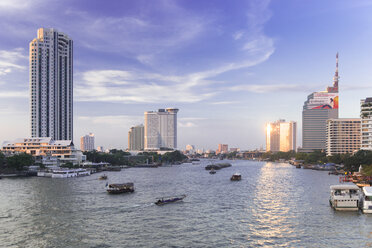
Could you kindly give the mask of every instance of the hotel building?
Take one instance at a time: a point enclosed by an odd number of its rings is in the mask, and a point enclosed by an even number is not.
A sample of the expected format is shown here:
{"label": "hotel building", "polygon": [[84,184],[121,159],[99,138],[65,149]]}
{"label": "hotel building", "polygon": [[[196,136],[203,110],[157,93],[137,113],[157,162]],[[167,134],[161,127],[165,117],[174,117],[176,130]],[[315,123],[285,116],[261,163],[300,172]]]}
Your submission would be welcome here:
{"label": "hotel building", "polygon": [[269,152],[280,152],[278,151],[287,152],[292,150],[296,152],[296,141],[297,123],[293,121],[287,122],[284,120],[279,120],[272,123],[268,123],[266,127],[266,151]]}
{"label": "hotel building", "polygon": [[303,131],[302,140],[302,152],[311,152],[315,150],[326,150],[326,133],[327,127],[326,127],[328,119],[338,119],[338,108],[339,104],[338,89],[338,82],[339,78],[338,73],[338,52],[336,58],[336,70],[335,75],[333,79],[333,87],[329,87],[324,91],[319,92],[315,92],[309,95],[303,106],[302,119],[302,133]]}
{"label": "hotel building", "polygon": [[90,134],[81,137],[80,140],[80,147],[81,151],[93,151],[95,148],[95,137],[93,133],[88,133]]}
{"label": "hotel building", "polygon": [[128,133],[128,149],[134,151],[139,151],[144,150],[144,127],[143,125],[139,125],[137,126],[131,127]]}
{"label": "hotel building", "polygon": [[331,119],[327,120],[327,128],[326,150],[327,156],[338,154],[352,153],[360,149],[361,141],[361,120],[358,118],[341,118],[337,119]]}
{"label": "hotel building", "polygon": [[360,114],[361,120],[361,149],[366,150],[372,150],[372,97],[364,99],[361,100],[361,110]]}
{"label": "hotel building", "polygon": [[30,102],[31,122],[31,137],[50,137],[55,140],[73,140],[73,41],[66,35],[54,29],[40,28],[37,33],[37,38],[31,41],[29,46],[30,78],[30,92],[31,98]]}
{"label": "hotel building", "polygon": [[74,164],[78,164],[82,161],[84,157],[80,151],[76,150],[72,141],[70,140],[54,140],[49,137],[43,138],[44,137],[36,138],[25,138],[17,139],[11,142],[4,142],[1,151],[6,155],[11,155],[21,153],[26,153],[34,156],[38,162],[38,160],[43,161],[43,159],[48,159],[48,161],[53,161],[49,158],[55,158],[54,162],[63,163],[70,162]]}
{"label": "hotel building", "polygon": [[160,109],[156,112],[157,111],[149,111],[144,113],[145,120],[144,129],[144,150],[158,150],[161,148],[169,148],[173,149],[177,148],[177,114],[179,110],[175,108],[169,108],[165,109]]}

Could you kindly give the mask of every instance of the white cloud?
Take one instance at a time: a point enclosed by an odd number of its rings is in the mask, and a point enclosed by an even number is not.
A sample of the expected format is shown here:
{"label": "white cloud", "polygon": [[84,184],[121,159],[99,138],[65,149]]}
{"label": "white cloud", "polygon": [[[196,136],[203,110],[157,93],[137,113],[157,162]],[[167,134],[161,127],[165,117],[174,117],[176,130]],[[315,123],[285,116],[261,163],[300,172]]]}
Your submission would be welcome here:
{"label": "white cloud", "polygon": [[27,98],[29,97],[29,93],[26,91],[7,91],[1,90],[0,93],[0,98]]}
{"label": "white cloud", "polygon": [[142,123],[143,123],[144,116],[138,116],[118,115],[107,115],[103,116],[78,116],[78,120],[87,122],[95,124],[102,124],[104,125],[124,127],[135,125]]}
{"label": "white cloud", "polygon": [[246,91],[256,93],[265,93],[281,91],[302,91],[306,90],[305,88],[300,85],[280,84],[264,85],[260,85],[254,84],[256,85],[239,85],[232,87],[229,88],[229,90],[234,91]]}
{"label": "white cloud", "polygon": [[11,73],[13,69],[24,70],[26,69],[26,66],[24,65],[28,58],[24,54],[24,49],[22,48],[14,48],[16,49],[8,50],[0,50],[0,76],[5,75]]}
{"label": "white cloud", "polygon": [[196,124],[192,122],[184,122],[178,121],[178,123],[179,127],[184,128],[196,127]]}
{"label": "white cloud", "polygon": [[236,101],[221,101],[217,102],[212,102],[208,104],[215,105],[222,105],[235,104],[239,102]]}

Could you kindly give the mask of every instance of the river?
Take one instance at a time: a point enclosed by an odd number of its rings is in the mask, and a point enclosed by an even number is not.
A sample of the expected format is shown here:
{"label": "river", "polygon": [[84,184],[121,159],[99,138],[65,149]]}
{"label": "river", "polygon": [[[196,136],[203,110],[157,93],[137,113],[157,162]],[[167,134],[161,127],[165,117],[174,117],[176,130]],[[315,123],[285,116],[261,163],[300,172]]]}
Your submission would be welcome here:
{"label": "river", "polygon": [[[338,184],[338,177],[319,171],[300,169],[285,163],[276,163],[248,161],[230,161],[234,166],[217,171],[215,175],[210,175],[204,168],[208,161],[203,161],[197,165],[187,164],[156,168],[135,168],[125,169],[120,172],[108,172],[108,183],[134,182],[136,190],[133,194],[110,195],[105,192],[105,182],[97,179],[101,174],[94,174],[87,177],[62,179],[40,178],[36,177],[7,179],[0,179],[0,247],[196,247],[372,247],[372,216],[354,212],[335,212],[329,205],[330,184]],[[153,204],[156,197],[174,195],[187,194],[183,202],[159,206]],[[242,181],[231,182],[230,177],[234,172],[242,173]]]}

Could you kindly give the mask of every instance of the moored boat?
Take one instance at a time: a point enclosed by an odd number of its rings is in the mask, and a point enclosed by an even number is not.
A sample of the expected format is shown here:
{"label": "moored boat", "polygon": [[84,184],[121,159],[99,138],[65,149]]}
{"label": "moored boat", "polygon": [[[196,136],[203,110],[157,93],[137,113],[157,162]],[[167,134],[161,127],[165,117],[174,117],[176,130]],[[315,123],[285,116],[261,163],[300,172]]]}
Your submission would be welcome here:
{"label": "moored boat", "polygon": [[331,191],[330,200],[330,204],[335,210],[348,211],[358,211],[359,209],[359,204],[361,200],[361,195],[359,187],[353,184],[354,185],[334,185],[330,186]]}
{"label": "moored boat", "polygon": [[368,187],[370,186],[366,187],[363,187],[363,191],[362,189],[363,195],[363,200],[362,209],[363,213],[372,213],[372,187]]}
{"label": "moored boat", "polygon": [[178,202],[183,200],[186,196],[187,195],[181,195],[177,196],[167,197],[157,198],[157,199],[155,203],[157,205],[162,205],[170,203]]}
{"label": "moored boat", "polygon": [[106,174],[105,174],[101,176],[97,179],[102,180],[106,180],[108,178]]}
{"label": "moored boat", "polygon": [[130,192],[130,193],[134,192],[134,184],[132,183],[125,183],[123,184],[107,184],[107,192],[111,194],[115,194],[126,193]]}
{"label": "moored boat", "polygon": [[230,179],[232,181],[240,181],[241,179],[241,174],[240,173],[236,173],[232,175]]}

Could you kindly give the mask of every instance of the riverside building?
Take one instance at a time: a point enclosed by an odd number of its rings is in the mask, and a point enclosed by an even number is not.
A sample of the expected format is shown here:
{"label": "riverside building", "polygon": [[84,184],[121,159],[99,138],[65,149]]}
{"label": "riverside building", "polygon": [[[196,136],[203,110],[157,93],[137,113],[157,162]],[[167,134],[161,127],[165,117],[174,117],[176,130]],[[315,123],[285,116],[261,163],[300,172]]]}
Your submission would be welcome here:
{"label": "riverside building", "polygon": [[144,150],[144,127],[143,125],[139,125],[137,126],[131,127],[128,133],[128,149],[132,151],[139,151]]}
{"label": "riverside building", "polygon": [[362,99],[360,105],[361,103],[361,110],[360,114],[361,120],[361,149],[366,150],[372,150],[372,97],[369,98],[363,99]]}
{"label": "riverside building", "polygon": [[74,164],[78,164],[82,162],[85,158],[81,151],[76,150],[72,141],[70,140],[54,140],[49,137],[38,137],[34,138],[23,138],[17,139],[11,142],[4,142],[2,146],[1,151],[6,155],[11,155],[21,153],[26,153],[31,155],[36,158],[36,162],[41,162],[48,165],[60,165],[60,163],[65,163],[70,162]]}
{"label": "riverside building", "polygon": [[358,118],[341,118],[337,119],[331,119],[327,120],[326,141],[326,150],[327,156],[338,154],[352,153],[360,149],[361,141],[361,120]]}
{"label": "riverside building", "polygon": [[216,154],[223,154],[228,153],[228,144],[218,144],[218,150],[217,148]]}
{"label": "riverside building", "polygon": [[90,134],[81,137],[80,140],[80,145],[81,151],[93,151],[95,148],[95,137],[93,133],[88,133]]}
{"label": "riverside building", "polygon": [[302,133],[303,131],[302,140],[302,152],[311,152],[315,150],[326,150],[326,132],[327,128],[326,125],[328,119],[337,119],[338,117],[339,100],[338,91],[338,84],[339,80],[338,71],[338,52],[336,58],[336,69],[335,74],[333,80],[333,86],[328,88],[324,91],[319,92],[315,92],[309,95],[303,106],[302,119]]}
{"label": "riverside building", "polygon": [[157,111],[149,111],[144,113],[145,120],[144,129],[144,150],[158,150],[162,148],[174,149],[177,148],[177,114],[180,109],[174,108],[168,108],[166,109],[160,109],[156,112]]}
{"label": "riverside building", "polygon": [[281,119],[272,123],[268,123],[266,126],[266,151],[269,152],[280,152],[278,151],[287,152],[292,150],[296,152],[296,137],[297,123],[293,121],[287,122],[285,120]]}
{"label": "riverside building", "polygon": [[50,137],[55,140],[73,140],[73,41],[65,34],[54,29],[40,28],[37,32],[37,38],[31,41],[29,46],[30,76],[30,91],[31,99],[30,103],[31,121],[31,137]]}

